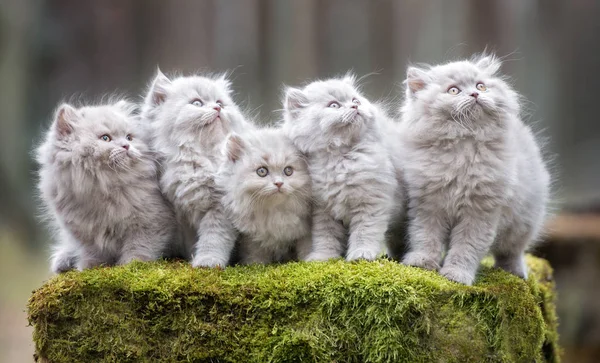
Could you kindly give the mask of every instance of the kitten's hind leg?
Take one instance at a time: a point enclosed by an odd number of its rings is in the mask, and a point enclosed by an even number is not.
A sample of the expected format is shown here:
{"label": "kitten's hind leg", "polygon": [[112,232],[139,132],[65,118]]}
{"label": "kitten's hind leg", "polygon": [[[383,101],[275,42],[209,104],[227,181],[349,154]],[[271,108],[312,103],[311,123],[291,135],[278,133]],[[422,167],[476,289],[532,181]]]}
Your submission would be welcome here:
{"label": "kitten's hind leg", "polygon": [[436,271],[439,270],[445,248],[445,243],[448,233],[448,227],[445,216],[439,212],[435,212],[418,206],[411,210],[411,219],[408,225],[408,242],[409,250],[402,259],[402,263],[408,265]]}
{"label": "kitten's hind leg", "polygon": [[312,242],[312,247],[310,253],[303,259],[306,261],[325,261],[329,259],[340,257],[343,252],[343,241],[346,236],[346,231],[344,227],[340,222],[335,220],[322,206],[315,206],[313,211]]}
{"label": "kitten's hind leg", "polygon": [[218,204],[205,214],[200,223],[198,230],[198,240],[194,248],[194,253],[192,263],[192,267],[226,267],[231,258],[237,236],[237,232],[232,224],[226,216],[222,206]]}
{"label": "kitten's hind leg", "polygon": [[497,234],[498,220],[499,219],[497,214],[472,211],[469,215],[465,213],[452,230],[450,238],[450,247],[447,255],[440,273],[447,278],[454,281],[468,285],[473,284],[477,270],[482,259],[489,251]]}
{"label": "kitten's hind leg", "polygon": [[385,236],[389,223],[389,217],[384,213],[373,211],[367,209],[356,215],[350,220],[350,232],[348,242],[348,249],[346,255],[346,260],[351,261],[360,259],[371,260],[376,259],[379,254],[387,251],[385,244]]}

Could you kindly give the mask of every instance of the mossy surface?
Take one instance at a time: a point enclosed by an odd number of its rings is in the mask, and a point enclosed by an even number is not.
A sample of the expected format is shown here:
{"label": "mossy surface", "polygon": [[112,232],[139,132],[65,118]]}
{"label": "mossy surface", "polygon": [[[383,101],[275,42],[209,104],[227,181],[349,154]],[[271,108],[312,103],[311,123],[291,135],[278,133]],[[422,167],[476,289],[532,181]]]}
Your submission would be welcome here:
{"label": "mossy surface", "polygon": [[56,276],[35,292],[29,301],[29,319],[34,328],[34,338],[38,360],[53,362],[128,362],[138,361],[241,362],[509,362],[558,361],[558,351],[551,267],[543,260],[528,256],[531,273],[527,282],[490,266],[491,261],[485,261],[474,286],[469,287],[448,281],[436,273],[402,265],[388,260],[349,263],[339,260],[322,263],[295,263],[267,266],[237,266],[224,269],[194,269],[182,262],[133,263],[122,267],[100,268]]}

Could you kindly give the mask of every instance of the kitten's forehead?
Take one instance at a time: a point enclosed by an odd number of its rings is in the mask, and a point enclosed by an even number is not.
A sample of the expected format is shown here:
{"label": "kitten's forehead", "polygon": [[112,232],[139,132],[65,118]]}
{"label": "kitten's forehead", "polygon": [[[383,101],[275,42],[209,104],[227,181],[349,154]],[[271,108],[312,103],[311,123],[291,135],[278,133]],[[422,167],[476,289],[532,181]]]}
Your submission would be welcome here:
{"label": "kitten's forehead", "polygon": [[246,137],[246,141],[251,151],[249,154],[255,161],[263,160],[270,165],[283,167],[290,163],[297,162],[300,158],[300,153],[289,139],[278,129],[266,129],[255,133]]}
{"label": "kitten's forehead", "polygon": [[125,132],[131,127],[131,123],[127,116],[113,106],[100,106],[96,107],[84,107],[79,110],[80,117],[80,122],[85,125],[92,128],[99,128],[103,127],[115,132]]}
{"label": "kitten's forehead", "polygon": [[359,95],[359,92],[349,83],[345,81],[336,79],[314,82],[306,86],[304,90],[308,97],[315,100],[321,100],[325,97],[332,97],[338,100],[346,100]]}
{"label": "kitten's forehead", "polygon": [[459,61],[437,66],[431,69],[430,74],[432,74],[435,79],[441,82],[454,81],[462,81],[470,83],[480,81],[484,74],[475,64],[467,61]]}
{"label": "kitten's forehead", "polygon": [[182,77],[174,80],[173,85],[175,92],[181,95],[205,98],[212,100],[229,97],[229,93],[227,89],[223,88],[219,83],[212,79],[206,77],[196,76],[189,77]]}

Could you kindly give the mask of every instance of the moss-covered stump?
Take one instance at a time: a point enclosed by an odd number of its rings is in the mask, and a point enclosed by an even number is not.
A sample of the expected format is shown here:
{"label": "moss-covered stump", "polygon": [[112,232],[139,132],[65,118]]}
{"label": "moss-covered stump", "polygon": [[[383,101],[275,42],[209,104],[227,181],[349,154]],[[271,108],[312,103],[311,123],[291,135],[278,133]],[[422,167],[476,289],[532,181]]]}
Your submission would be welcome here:
{"label": "moss-covered stump", "polygon": [[529,280],[525,281],[484,264],[474,286],[469,287],[448,281],[436,273],[402,265],[389,260],[349,263],[340,260],[323,263],[294,263],[270,266],[231,267],[224,269],[194,269],[183,262],[133,263],[123,267],[93,269],[83,272],[71,272],[55,277],[35,292],[29,301],[29,319],[34,328],[37,360],[50,362],[151,361],[235,362],[473,362],[493,361],[525,362],[558,360],[556,322],[553,294],[552,270],[544,260],[528,257],[531,272]]}

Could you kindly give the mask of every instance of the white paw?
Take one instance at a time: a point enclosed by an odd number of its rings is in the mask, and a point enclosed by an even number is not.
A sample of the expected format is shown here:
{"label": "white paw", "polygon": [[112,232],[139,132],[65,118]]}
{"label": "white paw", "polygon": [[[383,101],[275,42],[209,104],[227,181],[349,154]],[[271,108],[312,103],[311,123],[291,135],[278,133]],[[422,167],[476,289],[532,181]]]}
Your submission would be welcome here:
{"label": "white paw", "polygon": [[351,251],[349,250],[346,255],[346,260],[348,261],[352,261],[362,259],[370,261],[374,260],[377,258],[379,251],[375,250],[365,249],[356,249]]}
{"label": "white paw", "polygon": [[225,261],[221,259],[213,257],[207,256],[195,256],[192,261],[192,266],[196,268],[199,267],[220,268],[224,268],[227,264],[228,261]]}
{"label": "white paw", "polygon": [[337,253],[329,251],[319,251],[315,252],[312,252],[308,254],[304,260],[305,261],[326,261],[330,259],[333,259],[341,257],[341,255]]}
{"label": "white paw", "polygon": [[435,259],[431,257],[426,254],[415,252],[408,252],[404,257],[401,262],[406,265],[413,266],[435,271],[439,271],[440,267],[438,263]]}
{"label": "white paw", "polygon": [[54,273],[58,274],[63,273],[76,268],[76,264],[77,264],[76,258],[72,257],[71,258],[67,257],[63,258],[63,257],[59,258],[55,258],[51,263],[51,271]]}
{"label": "white paw", "polygon": [[475,276],[473,274],[455,267],[444,267],[440,270],[440,274],[450,280],[463,284],[468,285],[472,285],[474,281]]}

